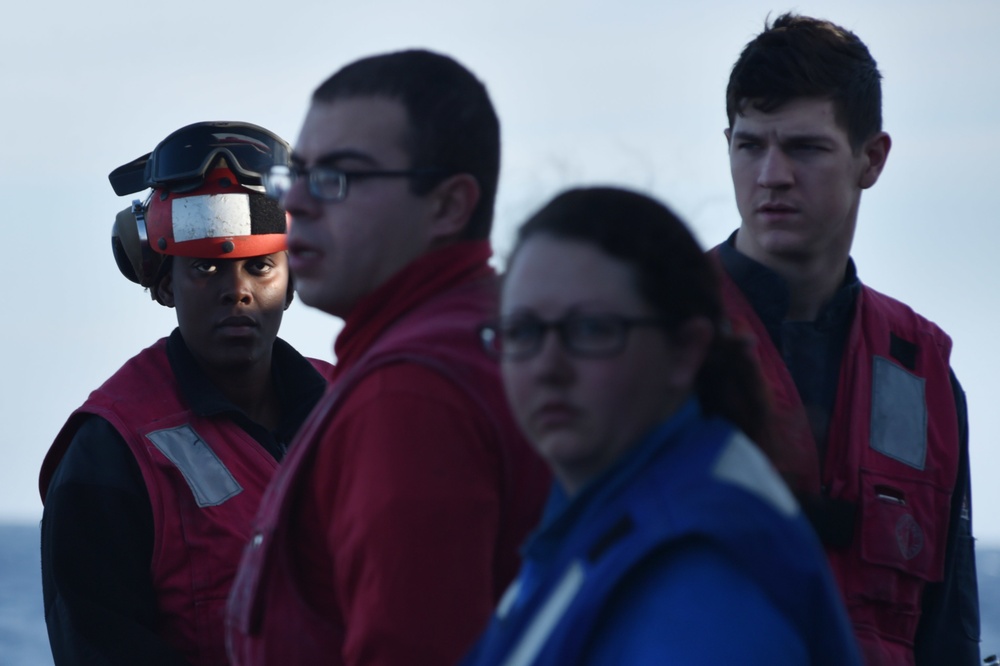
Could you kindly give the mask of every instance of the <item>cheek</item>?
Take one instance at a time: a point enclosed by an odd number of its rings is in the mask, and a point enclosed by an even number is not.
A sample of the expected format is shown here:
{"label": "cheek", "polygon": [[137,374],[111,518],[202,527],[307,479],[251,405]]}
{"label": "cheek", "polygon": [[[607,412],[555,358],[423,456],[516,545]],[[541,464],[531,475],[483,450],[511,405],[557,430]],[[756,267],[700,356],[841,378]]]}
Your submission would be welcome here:
{"label": "cheek", "polygon": [[526,369],[521,363],[513,362],[501,362],[501,376],[508,403],[518,422],[524,425],[523,415],[526,411],[530,398],[532,384],[528,378]]}
{"label": "cheek", "polygon": [[207,321],[207,317],[201,316],[203,312],[207,313],[210,306],[210,299],[204,295],[204,290],[192,288],[180,289],[174,288],[174,307],[179,321],[184,322],[188,327],[195,326],[202,321]]}
{"label": "cheek", "polygon": [[601,364],[594,364],[589,367],[585,367],[578,373],[576,391],[577,400],[588,413],[595,426],[601,428],[616,421],[627,411],[633,400],[634,386],[618,368]]}
{"label": "cheek", "polygon": [[605,427],[609,427],[629,441],[650,427],[663,410],[667,400],[667,394],[661,374],[649,371],[651,367],[656,367],[657,359],[650,357],[630,366],[625,364],[625,357],[619,366],[604,368],[602,372],[595,372],[586,377],[581,377],[580,391],[590,410]]}

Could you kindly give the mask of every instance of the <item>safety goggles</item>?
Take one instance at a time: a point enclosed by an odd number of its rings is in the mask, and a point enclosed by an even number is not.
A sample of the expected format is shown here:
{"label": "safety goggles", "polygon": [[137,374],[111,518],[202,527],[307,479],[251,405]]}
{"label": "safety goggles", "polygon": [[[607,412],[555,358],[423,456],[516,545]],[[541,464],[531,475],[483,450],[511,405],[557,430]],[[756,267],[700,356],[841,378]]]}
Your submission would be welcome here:
{"label": "safety goggles", "polygon": [[160,142],[152,152],[117,168],[108,176],[116,195],[123,196],[149,188],[168,188],[174,191],[200,185],[209,169],[221,158],[225,158],[228,166],[242,184],[260,186],[262,182],[262,175],[275,165],[288,164],[290,151],[289,144],[273,133],[257,125],[239,122],[200,122],[179,129]]}

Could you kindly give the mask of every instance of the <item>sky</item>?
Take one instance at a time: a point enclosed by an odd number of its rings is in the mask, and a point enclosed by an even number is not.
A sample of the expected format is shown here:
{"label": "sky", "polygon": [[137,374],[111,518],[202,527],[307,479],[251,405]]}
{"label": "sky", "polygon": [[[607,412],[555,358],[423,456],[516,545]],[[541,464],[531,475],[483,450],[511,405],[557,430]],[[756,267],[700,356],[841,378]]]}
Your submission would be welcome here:
{"label": "sky", "polygon": [[[0,418],[8,435],[0,471],[0,520],[37,521],[41,514],[36,475],[43,456],[68,415],[124,361],[174,328],[175,316],[118,273],[110,249],[110,229],[116,213],[131,201],[114,195],[106,176],[112,169],[146,152],[179,126],[203,120],[239,120],[263,125],[294,143],[313,88],[339,67],[362,56],[416,46],[457,57],[487,84],[502,123],[503,162],[493,239],[499,268],[518,224],[560,190],[576,185],[611,184],[642,190],[666,202],[687,221],[706,248],[723,241],[738,224],[724,138],[724,90],[733,61],[770,16],[791,10],[832,20],[856,32],[867,43],[883,72],[884,120],[894,143],[882,179],[863,196],[853,254],[864,282],[907,303],[948,331],[954,340],[953,367],[969,395],[974,529],[981,543],[1000,546],[1000,446],[1000,410],[993,402],[1000,375],[996,304],[1000,278],[992,267],[1000,229],[995,198],[1000,135],[996,114],[1000,104],[1000,43],[995,34],[1000,8],[996,0],[950,2],[846,0],[771,4],[747,0],[684,2],[621,0],[613,4],[588,0],[341,1],[305,0],[230,3],[55,0],[8,7],[0,50],[0,125],[5,131],[0,169],[3,237],[11,263],[0,299],[5,322],[0,339]],[[281,335],[306,355],[330,360],[340,321],[296,302],[286,314]]]}

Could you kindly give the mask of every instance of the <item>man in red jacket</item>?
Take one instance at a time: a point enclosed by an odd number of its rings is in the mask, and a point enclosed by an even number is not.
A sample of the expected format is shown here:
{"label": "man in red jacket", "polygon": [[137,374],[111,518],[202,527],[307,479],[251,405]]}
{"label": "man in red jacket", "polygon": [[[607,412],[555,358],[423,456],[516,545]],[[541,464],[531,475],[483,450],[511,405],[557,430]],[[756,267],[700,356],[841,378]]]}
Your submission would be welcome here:
{"label": "man in red jacket", "polygon": [[779,17],[747,45],[732,70],[727,93],[729,156],[741,227],[715,250],[724,270],[723,290],[734,325],[752,333],[788,449],[774,461],[798,494],[825,546],[868,665],[978,664],[978,607],[971,521],[965,396],[949,366],[951,340],[942,330],[904,305],[860,283],[850,254],[862,192],[875,184],[885,166],[892,141],[882,129],[880,73],[866,46],[855,34],[829,22],[790,14]]}
{"label": "man in red jacket", "polygon": [[451,58],[424,51],[407,51],[365,58],[340,69],[315,91],[289,167],[274,167],[265,183],[290,214],[289,259],[302,301],[346,320],[335,346],[338,363],[335,378],[267,492],[230,598],[227,621],[230,656],[236,664],[290,663],[436,665],[454,663],[471,646],[519,565],[517,548],[538,519],[548,482],[544,467],[520,436],[506,406],[497,367],[478,347],[476,326],[496,312],[497,279],[489,265],[491,224],[499,166],[499,124],[484,85]]}

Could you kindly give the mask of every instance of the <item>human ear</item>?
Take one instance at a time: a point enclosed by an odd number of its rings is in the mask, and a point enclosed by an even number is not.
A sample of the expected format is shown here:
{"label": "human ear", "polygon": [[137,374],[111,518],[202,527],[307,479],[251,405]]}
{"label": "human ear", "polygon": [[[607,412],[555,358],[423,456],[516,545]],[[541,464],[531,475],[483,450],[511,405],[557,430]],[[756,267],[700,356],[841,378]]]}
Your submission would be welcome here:
{"label": "human ear", "polygon": [[730,128],[726,128],[725,130],[724,128],[724,133],[726,140],[728,149],[731,146],[732,136],[732,129]]}
{"label": "human ear", "polygon": [[670,378],[674,387],[687,390],[693,387],[712,342],[714,335],[714,327],[708,318],[703,316],[693,316],[681,324],[670,334],[670,342],[673,348],[673,362],[670,371]]}
{"label": "human ear", "polygon": [[287,264],[287,258],[288,254],[286,249],[284,253],[285,257],[285,270],[287,274],[287,283],[284,309],[286,312],[294,300],[295,290],[295,280],[290,268]]}
{"label": "human ear", "polygon": [[155,300],[164,306],[173,308],[175,306],[174,293],[172,287],[172,275],[169,271],[165,276],[163,276],[157,284],[153,287],[155,291],[154,296]]}
{"label": "human ear", "polygon": [[864,168],[859,179],[859,185],[861,189],[868,189],[876,183],[884,167],[891,148],[891,138],[886,132],[880,132],[864,143],[861,152],[865,159]]}
{"label": "human ear", "polygon": [[433,198],[432,219],[429,231],[431,243],[450,240],[458,236],[464,231],[481,196],[480,187],[475,177],[470,174],[463,173],[451,176],[439,183],[430,194]]}

